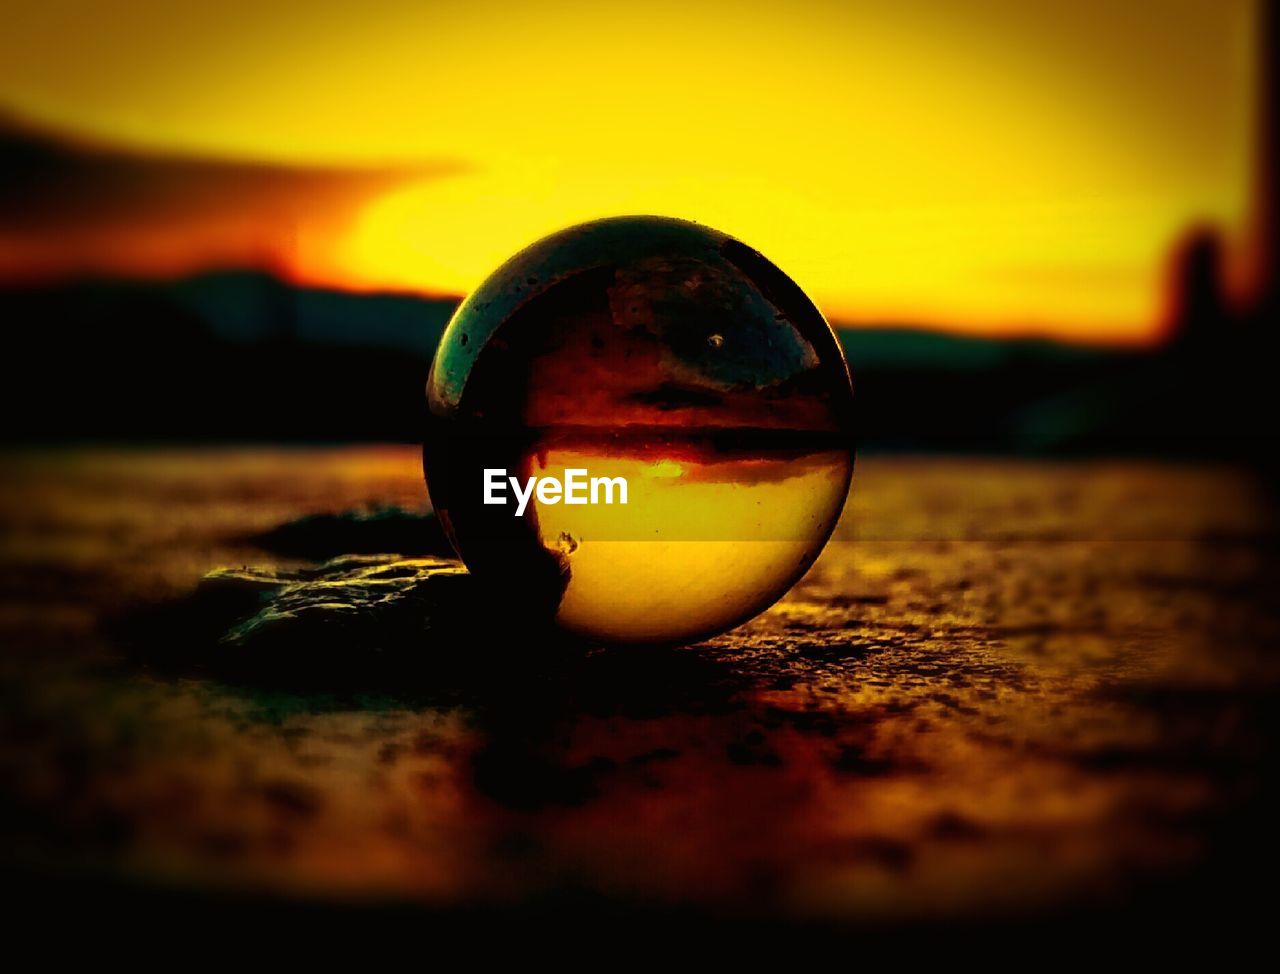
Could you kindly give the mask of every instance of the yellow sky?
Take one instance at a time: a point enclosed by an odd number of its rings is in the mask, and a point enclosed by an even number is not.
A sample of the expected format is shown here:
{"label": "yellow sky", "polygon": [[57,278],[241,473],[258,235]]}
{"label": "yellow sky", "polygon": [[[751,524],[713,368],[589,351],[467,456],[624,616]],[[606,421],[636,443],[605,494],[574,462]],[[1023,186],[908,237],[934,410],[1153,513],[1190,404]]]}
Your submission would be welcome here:
{"label": "yellow sky", "polygon": [[604,215],[647,211],[697,220],[734,234],[767,254],[808,291],[830,317],[848,321],[915,321],[973,331],[1035,331],[1075,338],[1140,338],[1154,332],[1168,248],[1193,221],[1213,221],[1235,237],[1245,232],[1251,202],[1255,4],[1247,0],[1130,3],[898,2],[582,2],[316,3],[4,2],[0,49],[0,107],[69,133],[153,151],[307,165],[451,163],[453,175],[401,182],[369,198],[339,225],[297,212],[296,266],[304,277],[349,285],[464,293],[519,247],[564,225]]}

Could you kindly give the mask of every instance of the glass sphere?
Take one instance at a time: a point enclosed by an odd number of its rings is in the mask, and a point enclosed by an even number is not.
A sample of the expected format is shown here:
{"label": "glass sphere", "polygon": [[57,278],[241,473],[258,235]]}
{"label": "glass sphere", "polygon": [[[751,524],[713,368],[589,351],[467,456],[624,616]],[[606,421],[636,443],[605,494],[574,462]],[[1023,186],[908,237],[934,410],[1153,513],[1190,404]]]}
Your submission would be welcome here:
{"label": "glass sphere", "polygon": [[516,612],[594,641],[610,643],[681,643],[723,632],[769,607],[800,578],[820,553],[836,524],[848,493],[853,463],[853,392],[843,353],[831,328],[798,286],[759,253],[725,234],[689,222],[659,217],[622,217],[582,224],[546,237],[508,260],[463,301],[441,339],[430,373],[424,467],[431,500],[451,542],[473,575],[492,584],[494,613]]}

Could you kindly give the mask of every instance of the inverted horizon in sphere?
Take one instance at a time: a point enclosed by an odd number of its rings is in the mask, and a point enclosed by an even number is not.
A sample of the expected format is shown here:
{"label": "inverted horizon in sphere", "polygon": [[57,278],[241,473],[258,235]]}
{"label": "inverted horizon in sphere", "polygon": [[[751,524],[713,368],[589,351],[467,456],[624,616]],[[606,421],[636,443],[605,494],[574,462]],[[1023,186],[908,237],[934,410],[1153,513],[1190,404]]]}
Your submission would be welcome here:
{"label": "inverted horizon in sphere", "polygon": [[[588,640],[629,643],[684,642],[725,630],[762,610],[783,594],[819,555],[843,507],[852,471],[853,401],[848,370],[832,330],[798,287],[760,254],[729,236],[696,224],[656,216],[602,220],[565,230],[513,256],[465,300],[446,329],[428,381],[429,424],[423,462],[432,501],[454,545],[470,569],[536,622],[546,622]],[[560,504],[571,471],[617,481],[625,492],[626,503]],[[482,487],[493,470],[510,471],[513,493],[527,485],[519,507],[495,502]],[[536,480],[557,486],[553,492],[532,491]]]}

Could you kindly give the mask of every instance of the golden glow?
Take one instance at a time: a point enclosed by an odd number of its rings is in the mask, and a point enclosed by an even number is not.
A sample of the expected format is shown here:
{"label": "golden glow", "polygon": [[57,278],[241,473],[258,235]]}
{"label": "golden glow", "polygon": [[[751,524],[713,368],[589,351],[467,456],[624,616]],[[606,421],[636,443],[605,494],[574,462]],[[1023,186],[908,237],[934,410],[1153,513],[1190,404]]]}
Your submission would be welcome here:
{"label": "golden glow", "polygon": [[759,459],[703,464],[645,460],[554,449],[531,472],[564,480],[566,467],[586,468],[592,477],[624,477],[628,482],[628,504],[566,505],[531,502],[544,546],[566,552],[570,573],[556,621],[568,630],[624,642],[668,639],[720,629],[728,622],[753,614],[788,588],[797,566],[815,558],[842,506],[847,488],[848,455],[836,452],[811,456],[805,462]]}
{"label": "golden glow", "polygon": [[670,459],[663,459],[643,467],[642,475],[652,479],[680,478],[685,474],[685,467],[678,462]]}
{"label": "golden glow", "polygon": [[95,4],[51,1],[8,13],[0,44],[0,101],[25,116],[80,133],[160,150],[304,163],[461,160],[472,168],[448,178],[406,182],[375,196],[353,219],[292,251],[295,274],[326,283],[464,293],[520,246],[570,223],[611,214],[645,212],[686,217],[733,233],[765,253],[807,289],[830,317],[846,321],[911,321],[985,332],[1039,331],[1076,339],[1142,339],[1156,332],[1165,258],[1173,241],[1194,221],[1213,221],[1237,239],[1247,228],[1251,202],[1255,5],[1251,0],[1017,4],[764,2],[517,3],[219,4],[197,9],[153,1]]}

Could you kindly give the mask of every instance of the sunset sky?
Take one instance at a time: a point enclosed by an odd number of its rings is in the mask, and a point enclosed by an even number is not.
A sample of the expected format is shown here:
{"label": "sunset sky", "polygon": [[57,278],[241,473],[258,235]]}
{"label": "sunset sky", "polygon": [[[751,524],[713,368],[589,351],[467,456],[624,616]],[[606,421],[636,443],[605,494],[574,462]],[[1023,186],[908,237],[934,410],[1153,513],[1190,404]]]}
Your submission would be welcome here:
{"label": "sunset sky", "polygon": [[0,50],[0,113],[8,142],[44,146],[55,162],[27,166],[9,188],[18,215],[0,215],[0,273],[11,278],[102,272],[157,276],[213,265],[263,264],[311,283],[463,294],[518,248],[564,225],[611,214],[649,212],[695,219],[742,238],[788,271],[835,321],[912,322],[977,333],[1038,333],[1079,340],[1139,340],[1157,332],[1167,255],[1178,236],[1200,221],[1221,227],[1237,259],[1247,251],[1254,199],[1258,7],[1249,0],[1049,3],[676,2],[519,4],[494,0],[437,3],[85,2],[4,2]]}

